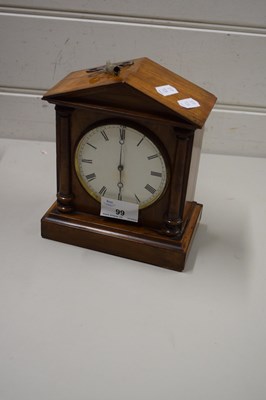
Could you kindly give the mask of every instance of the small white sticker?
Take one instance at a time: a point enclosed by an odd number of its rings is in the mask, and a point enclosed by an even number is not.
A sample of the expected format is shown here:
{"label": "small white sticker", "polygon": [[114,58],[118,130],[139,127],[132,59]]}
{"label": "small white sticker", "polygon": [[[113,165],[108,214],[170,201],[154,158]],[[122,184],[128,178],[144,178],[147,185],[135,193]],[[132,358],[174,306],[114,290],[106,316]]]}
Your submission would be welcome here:
{"label": "small white sticker", "polygon": [[196,108],[201,106],[200,105],[199,102],[195,100],[192,98],[185,98],[187,99],[178,100],[178,104],[183,107],[188,109],[192,108]]}
{"label": "small white sticker", "polygon": [[102,216],[119,219],[121,220],[125,220],[133,222],[138,222],[138,216],[139,208],[138,204],[107,198],[102,196],[101,201],[101,210],[100,215]]}
{"label": "small white sticker", "polygon": [[178,93],[177,89],[170,85],[162,85],[164,86],[159,86],[155,88],[158,93],[164,96],[167,96],[172,95]]}

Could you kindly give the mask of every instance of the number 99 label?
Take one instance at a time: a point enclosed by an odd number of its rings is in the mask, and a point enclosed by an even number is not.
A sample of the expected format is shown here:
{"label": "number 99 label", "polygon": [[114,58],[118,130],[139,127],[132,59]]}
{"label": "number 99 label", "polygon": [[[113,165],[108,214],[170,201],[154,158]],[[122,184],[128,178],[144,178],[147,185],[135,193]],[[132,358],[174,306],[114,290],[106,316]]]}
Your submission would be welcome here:
{"label": "number 99 label", "polygon": [[115,219],[125,220],[133,222],[138,222],[138,216],[139,208],[138,204],[136,204],[119,200],[102,197],[101,200],[101,210],[100,215],[103,216],[111,218],[117,218]]}

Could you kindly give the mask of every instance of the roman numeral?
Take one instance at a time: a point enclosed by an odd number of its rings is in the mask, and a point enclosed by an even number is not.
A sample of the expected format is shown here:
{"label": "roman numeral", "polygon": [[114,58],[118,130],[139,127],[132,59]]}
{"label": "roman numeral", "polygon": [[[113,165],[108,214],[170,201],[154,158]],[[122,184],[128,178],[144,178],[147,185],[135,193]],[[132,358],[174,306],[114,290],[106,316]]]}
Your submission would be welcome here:
{"label": "roman numeral", "polygon": [[125,140],[125,128],[126,130],[125,126],[120,126],[120,140],[123,141]]}
{"label": "roman numeral", "polygon": [[135,197],[138,203],[140,203],[140,200],[136,194],[134,194]]}
{"label": "roman numeral", "polygon": [[106,194],[107,188],[104,186],[100,189],[99,193],[102,197],[103,196]]}
{"label": "roman numeral", "polygon": [[87,144],[91,147],[95,149],[97,149],[97,147],[96,147],[90,143],[88,141]]}
{"label": "roman numeral", "polygon": [[145,137],[144,135],[138,143],[137,142],[137,147],[140,145],[145,138]]}
{"label": "roman numeral", "polygon": [[145,189],[151,193],[152,194],[154,194],[156,191],[157,190],[150,185],[148,183],[145,187]]}
{"label": "roman numeral", "polygon": [[151,175],[154,176],[158,177],[162,177],[162,173],[153,171],[151,171]]}
{"label": "roman numeral", "polygon": [[91,173],[93,174],[86,175],[86,177],[89,182],[95,179],[96,179],[96,174],[95,173]]}
{"label": "roman numeral", "polygon": [[159,157],[159,154],[155,154],[147,157],[148,159],[149,160],[154,159]]}
{"label": "roman numeral", "polygon": [[92,164],[92,160],[86,159],[82,159],[82,162],[87,163],[88,163]]}
{"label": "roman numeral", "polygon": [[105,140],[106,141],[110,140],[109,139],[105,131],[103,130],[102,129],[101,133],[103,137]]}

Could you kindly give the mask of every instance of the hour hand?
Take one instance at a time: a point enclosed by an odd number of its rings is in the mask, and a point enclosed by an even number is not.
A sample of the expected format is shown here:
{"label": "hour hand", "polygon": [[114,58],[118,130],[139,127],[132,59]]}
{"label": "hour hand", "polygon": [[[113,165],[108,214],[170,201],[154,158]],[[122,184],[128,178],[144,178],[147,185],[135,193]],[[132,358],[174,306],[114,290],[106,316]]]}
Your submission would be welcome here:
{"label": "hour hand", "polygon": [[122,200],[122,190],[123,186],[122,177],[122,172],[124,168],[122,164],[122,147],[121,145],[120,154],[120,159],[118,167],[119,175],[119,181],[117,185],[119,189],[118,198],[118,200]]}

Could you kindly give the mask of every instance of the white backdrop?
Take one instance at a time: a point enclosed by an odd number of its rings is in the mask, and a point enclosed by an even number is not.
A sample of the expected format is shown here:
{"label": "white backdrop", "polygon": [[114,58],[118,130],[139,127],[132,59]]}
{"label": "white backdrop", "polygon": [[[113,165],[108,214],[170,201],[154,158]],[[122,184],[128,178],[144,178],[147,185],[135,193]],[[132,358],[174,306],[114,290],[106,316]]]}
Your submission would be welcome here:
{"label": "white backdrop", "polygon": [[260,156],[266,156],[266,137],[265,133],[266,115],[266,0],[222,0],[185,0],[149,0],[145,1],[119,0],[79,0],[73,1],[7,0],[0,7],[0,64],[0,137],[42,140],[55,140],[53,107],[40,100],[42,94],[71,71],[99,65],[109,60],[115,62],[145,56],[150,58],[215,94],[218,98],[217,104],[206,124],[203,147],[204,152]]}

